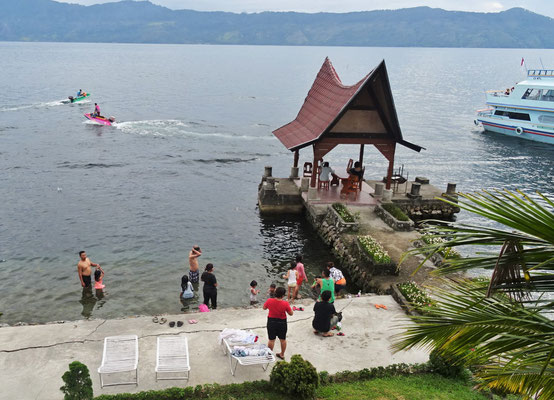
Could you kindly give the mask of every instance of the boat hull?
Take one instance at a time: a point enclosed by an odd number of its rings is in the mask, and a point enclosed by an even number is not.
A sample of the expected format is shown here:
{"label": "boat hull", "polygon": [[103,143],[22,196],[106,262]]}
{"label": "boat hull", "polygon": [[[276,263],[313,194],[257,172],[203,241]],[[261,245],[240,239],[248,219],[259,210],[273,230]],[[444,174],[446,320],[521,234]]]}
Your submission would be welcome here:
{"label": "boat hull", "polygon": [[485,131],[493,132],[528,140],[554,145],[554,131],[546,131],[536,127],[532,124],[520,122],[502,120],[501,122],[494,118],[478,117],[475,122],[481,125]]}
{"label": "boat hull", "polygon": [[111,126],[113,122],[106,118],[102,117],[96,117],[92,116],[89,112],[89,114],[84,114],[85,117],[90,120],[100,124],[105,125]]}
{"label": "boat hull", "polygon": [[91,95],[87,93],[85,96],[77,97],[69,97],[70,102],[73,103],[81,101],[90,96]]}

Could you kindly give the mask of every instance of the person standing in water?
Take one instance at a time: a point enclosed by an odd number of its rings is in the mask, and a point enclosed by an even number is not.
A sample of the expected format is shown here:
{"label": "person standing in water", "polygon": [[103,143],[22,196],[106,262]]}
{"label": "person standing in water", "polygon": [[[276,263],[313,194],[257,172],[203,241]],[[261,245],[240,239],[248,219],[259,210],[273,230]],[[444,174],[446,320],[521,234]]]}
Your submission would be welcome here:
{"label": "person standing in water", "polygon": [[77,266],[79,278],[83,288],[87,288],[91,287],[91,267],[101,268],[99,264],[93,263],[90,260],[87,256],[85,251],[79,251],[80,260]]}
{"label": "person standing in water", "polygon": [[198,245],[194,245],[192,249],[189,253],[189,268],[190,266],[189,275],[189,279],[191,283],[199,283],[199,270],[198,259],[202,254],[200,247]]}
{"label": "person standing in water", "polygon": [[300,287],[302,286],[303,281],[309,282],[308,281],[308,279],[306,275],[304,265],[302,262],[302,255],[298,254],[296,257],[296,261],[297,281],[297,285],[294,291],[294,294],[293,299],[298,299],[302,297],[299,294]]}
{"label": "person standing in water", "polygon": [[214,267],[212,263],[208,263],[200,279],[204,282],[203,290],[204,304],[208,307],[210,302],[213,310],[217,309],[217,288],[218,284],[215,276],[213,272]]}

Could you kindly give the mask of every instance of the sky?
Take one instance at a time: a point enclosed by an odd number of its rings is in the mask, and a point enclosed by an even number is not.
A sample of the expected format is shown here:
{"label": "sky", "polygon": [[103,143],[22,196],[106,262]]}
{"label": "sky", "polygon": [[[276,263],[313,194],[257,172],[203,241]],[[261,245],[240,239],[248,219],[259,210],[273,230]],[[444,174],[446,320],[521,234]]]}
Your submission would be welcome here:
{"label": "sky", "polygon": [[[422,6],[451,10],[481,12],[496,12],[505,10],[515,7],[521,7],[542,15],[554,17],[554,0],[548,0],[414,0],[275,0],[149,0],[153,3],[173,9],[190,9],[204,11],[250,12],[273,11],[322,12],[339,12],[366,11],[382,9],[395,9]],[[116,0],[55,0],[60,2],[73,3],[87,5],[118,1]]]}

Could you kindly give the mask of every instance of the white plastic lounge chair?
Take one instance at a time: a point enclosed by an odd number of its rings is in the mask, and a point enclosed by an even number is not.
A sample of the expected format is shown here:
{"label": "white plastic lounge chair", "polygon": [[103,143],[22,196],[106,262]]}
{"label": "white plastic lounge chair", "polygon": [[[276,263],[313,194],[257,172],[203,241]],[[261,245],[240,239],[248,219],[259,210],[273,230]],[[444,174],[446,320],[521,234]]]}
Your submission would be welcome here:
{"label": "white plastic lounge chair", "polygon": [[[179,335],[177,336],[159,336],[157,339],[157,354],[155,371],[156,373],[156,380],[184,379],[188,381],[190,370],[188,346],[187,338],[183,335]],[[184,376],[174,375],[167,377],[157,377],[161,373],[179,374],[183,372]]]}
{"label": "white plastic lounge chair", "polygon": [[233,336],[222,338],[223,353],[228,354],[230,369],[233,376],[235,375],[236,368],[238,364],[245,366],[252,365],[262,365],[263,370],[266,371],[269,364],[275,362],[275,354],[266,346],[264,346],[267,351],[266,355],[257,356],[239,356],[233,355],[233,349],[235,346],[239,346],[247,348],[252,348],[259,347],[260,343],[245,343],[239,340],[239,341],[234,340]]}
{"label": "white plastic lounge chair", "polygon": [[[138,339],[137,335],[128,335],[124,336],[118,336],[106,337],[104,341],[104,346],[102,362],[98,370],[100,377],[101,387],[108,386],[131,384],[138,385]],[[103,378],[103,374],[110,374],[128,372],[135,371],[135,380],[132,382],[121,382],[104,384]]]}

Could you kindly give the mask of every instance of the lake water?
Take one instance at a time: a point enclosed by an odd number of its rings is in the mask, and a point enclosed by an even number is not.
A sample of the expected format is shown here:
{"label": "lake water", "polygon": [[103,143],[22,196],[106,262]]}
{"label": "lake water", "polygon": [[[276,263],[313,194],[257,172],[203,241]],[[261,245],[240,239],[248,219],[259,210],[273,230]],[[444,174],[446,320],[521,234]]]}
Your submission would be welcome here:
{"label": "lake water", "polygon": [[[440,188],[453,181],[462,192],[491,188],[535,190],[554,196],[554,147],[485,133],[473,126],[474,111],[484,105],[484,90],[507,88],[523,78],[519,63],[523,55],[529,67],[554,66],[554,54],[547,50],[298,47],[23,43],[0,43],[0,302],[1,322],[37,322],[94,317],[103,318],[141,314],[174,313],[197,306],[197,300],[183,306],[178,299],[180,276],[188,270],[187,252],[194,243],[202,247],[201,267],[211,261],[220,284],[219,302],[222,307],[248,304],[249,281],[256,279],[263,291],[285,271],[289,260],[301,252],[311,278],[331,256],[303,218],[261,218],[256,207],[257,188],[265,165],[272,165],[275,176],[288,176],[293,157],[270,132],[294,119],[325,57],[329,56],[344,84],[354,84],[385,58],[402,131],[407,140],[427,148],[419,154],[401,147],[397,152],[396,166],[404,165],[410,176],[426,176]],[[79,250],[85,250],[93,262],[100,263],[106,271],[104,296],[83,298],[76,270]],[[387,161],[373,148],[365,147],[366,178],[378,179],[386,173]],[[91,111],[97,101],[104,115],[114,115],[119,122],[115,128],[88,124],[82,114]],[[326,157],[337,168],[358,155],[358,146],[341,146]],[[92,94],[89,100],[72,105],[60,102],[81,88]],[[312,159],[309,148],[301,152],[301,162]],[[475,223],[470,216],[461,215],[460,219]]]}

